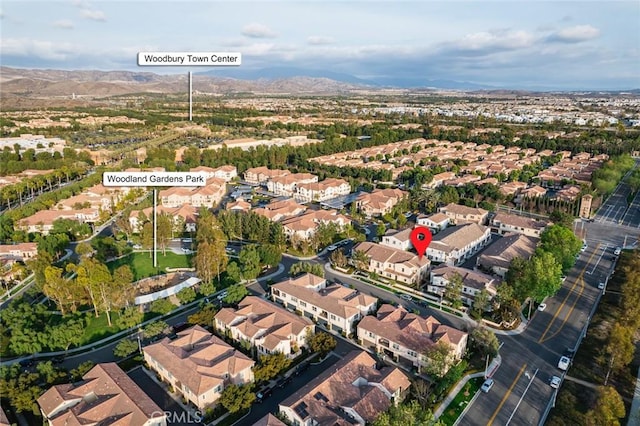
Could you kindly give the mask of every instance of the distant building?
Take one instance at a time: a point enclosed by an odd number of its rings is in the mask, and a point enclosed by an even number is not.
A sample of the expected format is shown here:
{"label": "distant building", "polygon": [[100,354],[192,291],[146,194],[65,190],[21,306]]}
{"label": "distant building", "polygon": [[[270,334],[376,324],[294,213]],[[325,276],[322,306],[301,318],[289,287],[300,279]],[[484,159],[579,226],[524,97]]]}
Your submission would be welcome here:
{"label": "distant building", "polygon": [[500,240],[495,242],[486,249],[477,258],[476,264],[484,270],[491,272],[501,277],[505,276],[513,259],[517,257],[527,260],[532,256],[535,251],[539,239],[515,233],[505,234]]}
{"label": "distant building", "polygon": [[485,223],[488,215],[488,211],[480,208],[474,208],[456,204],[448,204],[447,206],[441,207],[438,210],[446,215],[450,219],[450,223],[455,225],[467,223],[475,223],[481,225]]}
{"label": "distant building", "polygon": [[450,221],[449,217],[443,213],[436,213],[429,215],[422,215],[418,216],[417,221],[417,225],[424,226],[430,229],[433,235],[434,234],[444,229],[449,225]]}
{"label": "distant building", "polygon": [[469,306],[472,306],[476,295],[485,289],[491,300],[497,293],[497,287],[500,281],[493,276],[485,274],[481,272],[459,267],[445,265],[441,265],[434,268],[431,272],[431,282],[427,287],[427,291],[437,295],[443,297],[447,287],[449,287],[453,278],[458,275],[462,282],[462,289],[461,298],[462,302]]}
{"label": "distant building", "polygon": [[412,228],[408,228],[400,231],[392,230],[388,230],[382,238],[381,244],[390,247],[402,250],[410,250],[414,247],[411,242],[410,236],[413,230]]}
{"label": "distant building", "polygon": [[449,265],[456,265],[463,262],[472,256],[491,241],[491,237],[490,228],[474,223],[468,223],[458,226],[449,227],[433,236],[432,242],[427,249],[425,255],[433,262],[445,263]]}
{"label": "distant building", "polygon": [[360,242],[354,249],[354,251],[363,251],[369,258],[368,270],[382,277],[392,279],[405,284],[420,288],[428,276],[430,264],[429,260],[425,255],[421,258],[415,254],[404,250],[370,242]]}
{"label": "distant building", "polygon": [[590,194],[584,194],[581,199],[579,217],[584,218],[590,218],[591,216],[591,209],[593,198]]}
{"label": "distant building", "polygon": [[248,168],[244,173],[244,180],[249,183],[254,184],[258,184],[266,186],[268,181],[274,178],[279,177],[285,176],[291,174],[291,172],[287,170],[283,170],[275,169],[271,170],[266,167]]}
{"label": "distant building", "polygon": [[380,216],[389,213],[397,203],[408,195],[406,192],[398,189],[378,189],[370,193],[364,193],[359,196],[358,197],[355,202],[358,209],[361,213],[369,217],[376,216]]}
{"label": "distant building", "polygon": [[302,183],[297,185],[294,197],[301,202],[320,202],[335,198],[340,196],[347,195],[351,192],[351,187],[349,183],[342,179],[329,178],[320,182],[310,183]]}
{"label": "distant building", "polygon": [[548,224],[547,222],[517,215],[502,213],[497,213],[491,218],[490,223],[492,230],[501,235],[508,233],[513,232],[533,237],[539,238],[542,232]]}

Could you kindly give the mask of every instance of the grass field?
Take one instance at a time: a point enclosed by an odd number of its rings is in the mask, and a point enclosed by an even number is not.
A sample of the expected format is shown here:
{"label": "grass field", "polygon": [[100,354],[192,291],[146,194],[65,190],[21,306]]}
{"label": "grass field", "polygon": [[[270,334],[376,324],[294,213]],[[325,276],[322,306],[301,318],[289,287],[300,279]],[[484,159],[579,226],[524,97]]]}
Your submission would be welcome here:
{"label": "grass field", "polygon": [[480,377],[481,378],[474,378],[470,379],[456,396],[439,419],[446,425],[453,425],[480,387],[484,379]]}
{"label": "grass field", "polygon": [[143,278],[166,273],[166,268],[187,268],[191,267],[191,261],[192,255],[180,255],[167,251],[166,256],[159,252],[157,256],[158,265],[157,269],[152,267],[152,258],[148,252],[134,252],[127,256],[106,264],[111,271],[122,265],[129,265],[136,281]]}

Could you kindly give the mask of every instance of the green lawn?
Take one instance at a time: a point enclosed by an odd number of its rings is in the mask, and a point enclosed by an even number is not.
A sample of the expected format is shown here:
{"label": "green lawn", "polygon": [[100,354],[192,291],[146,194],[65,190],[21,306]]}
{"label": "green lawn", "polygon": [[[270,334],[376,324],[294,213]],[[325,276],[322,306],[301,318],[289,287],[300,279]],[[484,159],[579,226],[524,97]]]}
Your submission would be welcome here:
{"label": "green lawn", "polygon": [[484,380],[481,376],[480,378],[474,378],[470,379],[456,396],[439,419],[446,425],[453,425],[480,387]]}
{"label": "green lawn", "polygon": [[158,252],[157,259],[158,267],[153,269],[152,262],[152,258],[148,252],[134,252],[127,256],[106,264],[111,271],[122,265],[128,265],[131,269],[134,276],[134,280],[138,280],[144,278],[165,273],[167,267],[174,268],[187,268],[191,267],[191,261],[192,255],[180,255],[167,251],[166,255]]}

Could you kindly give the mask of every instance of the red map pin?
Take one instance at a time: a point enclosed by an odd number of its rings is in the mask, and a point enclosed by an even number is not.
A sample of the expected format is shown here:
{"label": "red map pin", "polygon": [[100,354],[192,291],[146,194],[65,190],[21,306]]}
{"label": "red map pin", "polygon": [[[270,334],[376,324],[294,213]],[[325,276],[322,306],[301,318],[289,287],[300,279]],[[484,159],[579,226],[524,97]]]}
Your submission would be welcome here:
{"label": "red map pin", "polygon": [[426,251],[432,240],[432,235],[429,229],[423,226],[419,226],[414,228],[410,235],[410,239],[420,258],[421,259]]}

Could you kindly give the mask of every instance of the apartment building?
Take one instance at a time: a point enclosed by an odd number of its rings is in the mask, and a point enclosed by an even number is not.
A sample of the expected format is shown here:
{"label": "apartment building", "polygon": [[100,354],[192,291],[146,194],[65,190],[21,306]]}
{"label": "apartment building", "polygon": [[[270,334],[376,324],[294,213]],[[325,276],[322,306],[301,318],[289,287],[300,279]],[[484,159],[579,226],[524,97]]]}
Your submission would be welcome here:
{"label": "apartment building", "polygon": [[493,231],[501,235],[513,232],[525,235],[531,237],[539,238],[542,232],[548,224],[548,222],[511,214],[501,213],[497,213],[490,219],[490,225]]}
{"label": "apartment building", "polygon": [[68,425],[105,425],[140,426],[167,426],[167,417],[163,410],[115,363],[102,363],[96,365],[83,376],[81,381],[71,384],[56,385],[50,388],[36,400],[43,416],[49,426]]}
{"label": "apartment building", "polygon": [[482,270],[490,272],[504,278],[512,261],[517,257],[524,259],[530,259],[534,253],[538,243],[539,239],[516,233],[508,233],[485,250],[478,257],[476,263]]}
{"label": "apartment building", "polygon": [[237,309],[231,308],[223,308],[215,316],[215,325],[217,329],[228,332],[231,337],[237,341],[248,341],[262,356],[279,352],[292,359],[301,354],[301,348],[307,346],[307,337],[315,332],[315,326],[309,318],[296,315],[279,306],[254,296],[246,296],[238,305]]}
{"label": "apartment building", "polygon": [[449,346],[451,355],[451,363],[462,358],[466,350],[468,334],[459,330],[442,324],[431,316],[425,318],[409,312],[402,307],[397,307],[387,304],[383,304],[375,315],[369,315],[363,318],[357,328],[357,336],[360,344],[381,354],[391,357],[394,361],[407,366],[412,366],[421,369],[428,365],[430,361],[426,353],[439,342],[444,342]]}
{"label": "apartment building", "polygon": [[[190,205],[183,205],[174,208],[166,207],[159,205],[157,208],[157,215],[165,214],[171,216],[178,232],[195,232],[198,213],[196,208]],[[130,212],[129,219],[129,223],[133,233],[139,233],[142,229],[144,222],[148,220],[152,220],[153,214],[153,207],[149,207],[142,210],[134,210]],[[180,229],[177,229],[178,226],[184,226]]]}
{"label": "apartment building", "polygon": [[338,230],[344,229],[347,225],[351,224],[351,220],[347,217],[339,213],[335,210],[309,210],[301,215],[288,218],[282,220],[282,224],[285,235],[289,238],[296,238],[306,240],[314,236],[318,227],[322,224],[334,224]]}
{"label": "apartment building", "polygon": [[451,224],[455,225],[467,223],[475,223],[481,225],[485,223],[489,212],[486,210],[479,208],[474,208],[456,204],[449,204],[446,206],[438,208],[438,211],[445,214],[449,219]]}
{"label": "apartment building", "polygon": [[432,242],[427,249],[425,255],[433,262],[445,263],[449,265],[457,265],[470,257],[489,243],[491,239],[490,228],[474,223],[465,223],[467,224],[449,227],[433,236]]}
{"label": "apartment building", "polygon": [[375,273],[382,277],[389,278],[419,289],[427,278],[430,265],[429,259],[425,256],[421,258],[413,253],[404,250],[370,242],[362,242],[354,247],[354,251],[362,251],[368,256],[369,260],[368,268],[369,272]]}
{"label": "apartment building", "polygon": [[20,243],[16,244],[0,245],[0,258],[4,258],[11,259],[24,262],[37,256],[37,243],[34,242],[30,243]]}
{"label": "apartment building", "polygon": [[266,184],[268,191],[279,196],[293,197],[296,192],[298,186],[304,184],[318,183],[318,176],[308,173],[296,173],[294,174],[290,174],[283,176],[274,177],[268,180]]}
{"label": "apartment building", "polygon": [[410,235],[413,230],[412,228],[408,228],[400,231],[394,230],[388,230],[382,238],[381,244],[389,247],[407,251],[412,249],[413,245],[411,242]]}
{"label": "apartment building", "polygon": [[254,361],[198,325],[178,333],[177,337],[172,340],[167,337],[160,341],[143,348],[145,362],[166,382],[187,401],[202,410],[213,406],[219,398],[225,387],[231,384],[243,385],[253,381],[253,371]]}
{"label": "apartment building", "polygon": [[300,215],[307,210],[307,207],[298,203],[292,199],[279,200],[274,200],[263,207],[257,208],[253,210],[255,213],[266,217],[270,220],[274,222],[282,221],[286,218]]}
{"label": "apartment building", "polygon": [[172,208],[184,205],[190,205],[197,208],[202,207],[211,208],[220,203],[226,192],[226,184],[224,180],[219,178],[210,178],[206,180],[206,186],[200,187],[173,187],[159,192],[159,196],[162,206]]}
{"label": "apartment building", "polygon": [[364,351],[352,351],[331,367],[312,380],[292,395],[279,404],[279,412],[293,424],[299,426],[340,425],[357,425],[362,426],[373,423],[378,416],[402,400],[411,383],[407,376],[397,367],[384,367],[379,370],[376,366],[376,360]]}
{"label": "apartment building", "polygon": [[381,216],[390,212],[397,203],[408,195],[406,192],[398,189],[378,189],[370,193],[364,193],[358,196],[355,202],[358,209],[361,213],[368,217]]}
{"label": "apartment building", "polygon": [[274,169],[272,170],[265,167],[259,167],[255,168],[251,168],[247,169],[244,173],[244,179],[247,183],[266,186],[267,182],[273,178],[285,176],[291,174],[291,172],[287,170]]}
{"label": "apartment building", "polygon": [[302,183],[297,185],[295,195],[294,194],[295,199],[301,202],[320,202],[335,198],[340,196],[347,195],[351,192],[351,187],[349,183],[342,179],[328,178],[320,182],[310,183]]}
{"label": "apartment building", "polygon": [[462,282],[462,287],[461,300],[465,305],[472,306],[476,295],[483,290],[487,291],[491,299],[497,294],[497,288],[500,282],[496,277],[472,270],[443,264],[433,268],[430,275],[431,277],[430,283],[427,287],[428,292],[443,297],[446,289],[450,285],[452,280],[458,277]]}
{"label": "apartment building", "polygon": [[42,210],[30,216],[19,220],[17,224],[17,229],[25,231],[28,233],[39,233],[46,236],[53,228],[54,222],[59,219],[67,219],[76,221],[82,223],[93,223],[99,220],[99,210],[87,208],[86,209],[70,210]]}
{"label": "apartment building", "polygon": [[450,219],[446,214],[442,213],[436,213],[429,215],[422,215],[418,216],[417,221],[417,225],[427,227],[434,234],[446,228],[450,223]]}
{"label": "apartment building", "polygon": [[288,309],[298,311],[304,316],[335,331],[349,335],[355,332],[354,324],[367,314],[375,311],[377,298],[359,292],[341,285],[336,284],[328,285],[326,279],[306,273],[298,277],[286,280],[271,286],[271,295],[273,300],[281,304]]}
{"label": "apartment building", "polygon": [[201,172],[206,174],[206,179],[215,178],[224,180],[225,182],[229,182],[238,176],[236,167],[231,165],[225,165],[217,168],[213,168],[204,166],[200,166],[190,169],[190,172]]}

